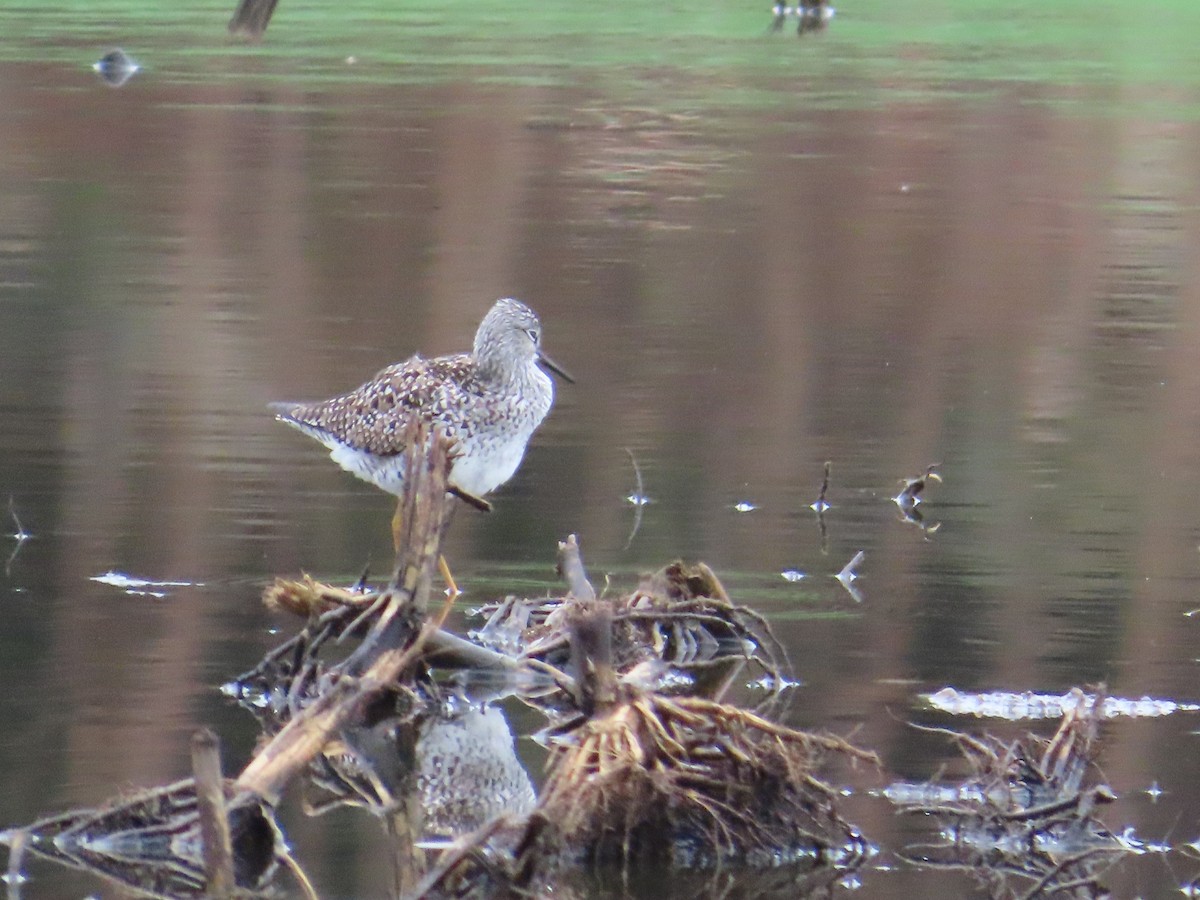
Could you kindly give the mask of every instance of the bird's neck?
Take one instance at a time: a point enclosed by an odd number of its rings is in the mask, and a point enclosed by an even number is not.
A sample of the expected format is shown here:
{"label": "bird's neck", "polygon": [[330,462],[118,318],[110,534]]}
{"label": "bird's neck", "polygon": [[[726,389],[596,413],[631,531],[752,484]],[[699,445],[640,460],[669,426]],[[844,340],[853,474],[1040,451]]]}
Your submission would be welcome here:
{"label": "bird's neck", "polygon": [[479,359],[477,363],[477,371],[480,379],[491,384],[500,385],[524,385],[537,381],[542,374],[533,361],[519,363],[518,365],[505,365],[503,360],[495,360],[485,357]]}

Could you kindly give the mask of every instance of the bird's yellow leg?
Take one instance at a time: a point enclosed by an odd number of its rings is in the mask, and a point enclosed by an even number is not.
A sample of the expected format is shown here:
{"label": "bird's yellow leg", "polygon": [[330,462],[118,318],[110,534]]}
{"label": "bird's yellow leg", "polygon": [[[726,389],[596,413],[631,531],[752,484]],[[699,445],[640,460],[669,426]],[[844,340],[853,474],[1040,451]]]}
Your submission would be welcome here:
{"label": "bird's yellow leg", "polygon": [[[398,503],[392,521],[392,531],[394,550],[398,557],[401,548],[403,525],[402,503]],[[456,597],[461,593],[450,571],[444,556],[439,553],[438,562],[439,571],[447,585],[447,590],[450,596]]]}
{"label": "bird's yellow leg", "polygon": [[439,553],[438,561],[439,571],[447,585],[447,591],[450,597],[455,598],[461,593],[450,571],[444,555]]}
{"label": "bird's yellow leg", "polygon": [[391,524],[394,550],[398,558],[401,548],[403,524],[402,501],[398,502]]}

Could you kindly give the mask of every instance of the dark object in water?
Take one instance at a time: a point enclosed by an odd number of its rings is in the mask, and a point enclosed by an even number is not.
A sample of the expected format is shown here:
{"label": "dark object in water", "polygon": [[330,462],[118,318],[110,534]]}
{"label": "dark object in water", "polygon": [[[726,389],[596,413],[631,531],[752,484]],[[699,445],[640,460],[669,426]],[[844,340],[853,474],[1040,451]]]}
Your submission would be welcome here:
{"label": "dark object in water", "polygon": [[[96,874],[152,897],[197,897],[205,894],[206,882],[200,822],[195,786],[190,779],[118,799],[105,807],[74,810],[46,818],[4,835],[14,849],[20,844],[25,852]],[[283,853],[283,840],[270,807],[247,792],[230,798],[227,810],[230,825],[235,884],[242,889],[259,890],[269,882]],[[18,834],[24,839],[18,842],[13,839]]]}
{"label": "dark object in water", "polygon": [[1092,759],[1103,704],[1101,687],[1095,703],[1075,688],[1076,706],[1067,709],[1057,733],[1048,741],[1033,737],[1006,743],[989,735],[979,739],[945,729],[929,729],[956,740],[972,773],[962,785],[928,785],[922,793],[911,785],[904,788],[905,799],[899,802],[899,812],[934,816],[941,824],[937,843],[909,847],[902,855],[909,862],[919,866],[971,871],[993,896],[1048,896],[1097,897],[1109,895],[1099,880],[1105,869],[1120,855],[1137,851],[1138,841],[1127,835],[1115,835],[1096,818],[1096,809],[1116,799],[1109,787],[1102,783],[1086,784],[1094,770]]}
{"label": "dark object in water", "polygon": [[104,55],[92,67],[102,80],[111,87],[121,87],[141,69],[140,65],[120,48],[115,48]]}
{"label": "dark object in water", "polygon": [[243,34],[255,39],[260,39],[267,28],[277,4],[278,0],[241,0],[228,25],[228,29],[231,34]]}
{"label": "dark object in water", "polygon": [[937,531],[941,527],[941,522],[926,524],[923,513],[918,509],[923,499],[922,494],[929,483],[941,483],[943,479],[936,471],[938,463],[929,466],[924,474],[915,478],[901,479],[902,490],[893,500],[899,509],[901,520],[919,527],[927,536]]}
{"label": "dark object in water", "polygon": [[902,509],[914,507],[922,502],[922,493],[929,482],[941,483],[943,479],[936,471],[939,464],[934,464],[929,466],[923,475],[912,478],[901,479],[902,491],[892,500]]}

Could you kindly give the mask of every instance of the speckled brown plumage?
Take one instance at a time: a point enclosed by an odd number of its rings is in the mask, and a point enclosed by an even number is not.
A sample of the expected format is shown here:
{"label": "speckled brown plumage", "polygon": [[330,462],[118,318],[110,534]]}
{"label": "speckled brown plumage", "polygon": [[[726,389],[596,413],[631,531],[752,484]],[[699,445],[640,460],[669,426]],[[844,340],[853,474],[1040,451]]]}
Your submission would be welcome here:
{"label": "speckled brown plumage", "polygon": [[385,368],[369,381],[349,393],[318,403],[272,403],[278,418],[324,443],[340,466],[391,493],[401,493],[407,426],[415,415],[436,426],[447,436],[459,441],[458,456],[451,470],[451,485],[481,497],[509,479],[520,462],[529,439],[552,405],[554,388],[539,364],[568,377],[540,351],[540,323],[529,308],[511,298],[497,301],[478,328],[472,353],[425,359],[419,356]]}
{"label": "speckled brown plumage", "polygon": [[427,360],[417,356],[381,370],[374,378],[347,394],[321,402],[309,404],[276,404],[275,409],[286,419],[333,436],[346,445],[378,455],[392,455],[402,452],[406,426],[414,415],[431,422],[444,419],[447,409],[469,396],[483,398],[485,394],[473,376],[474,368],[472,359],[467,353]]}

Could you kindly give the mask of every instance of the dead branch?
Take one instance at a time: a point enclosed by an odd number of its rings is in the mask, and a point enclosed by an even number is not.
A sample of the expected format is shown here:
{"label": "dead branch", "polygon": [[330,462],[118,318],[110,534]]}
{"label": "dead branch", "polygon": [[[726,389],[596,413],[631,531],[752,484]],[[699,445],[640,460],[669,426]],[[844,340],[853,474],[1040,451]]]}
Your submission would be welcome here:
{"label": "dead branch", "polygon": [[207,892],[212,897],[228,897],[235,887],[233,850],[225,799],[218,739],[213,731],[204,727],[193,736],[191,750]]}
{"label": "dead branch", "polygon": [[567,583],[570,594],[579,601],[589,602],[595,599],[595,591],[588,579],[582,563],[579,545],[576,536],[571,533],[565,542],[560,542],[558,546],[558,571]]}

